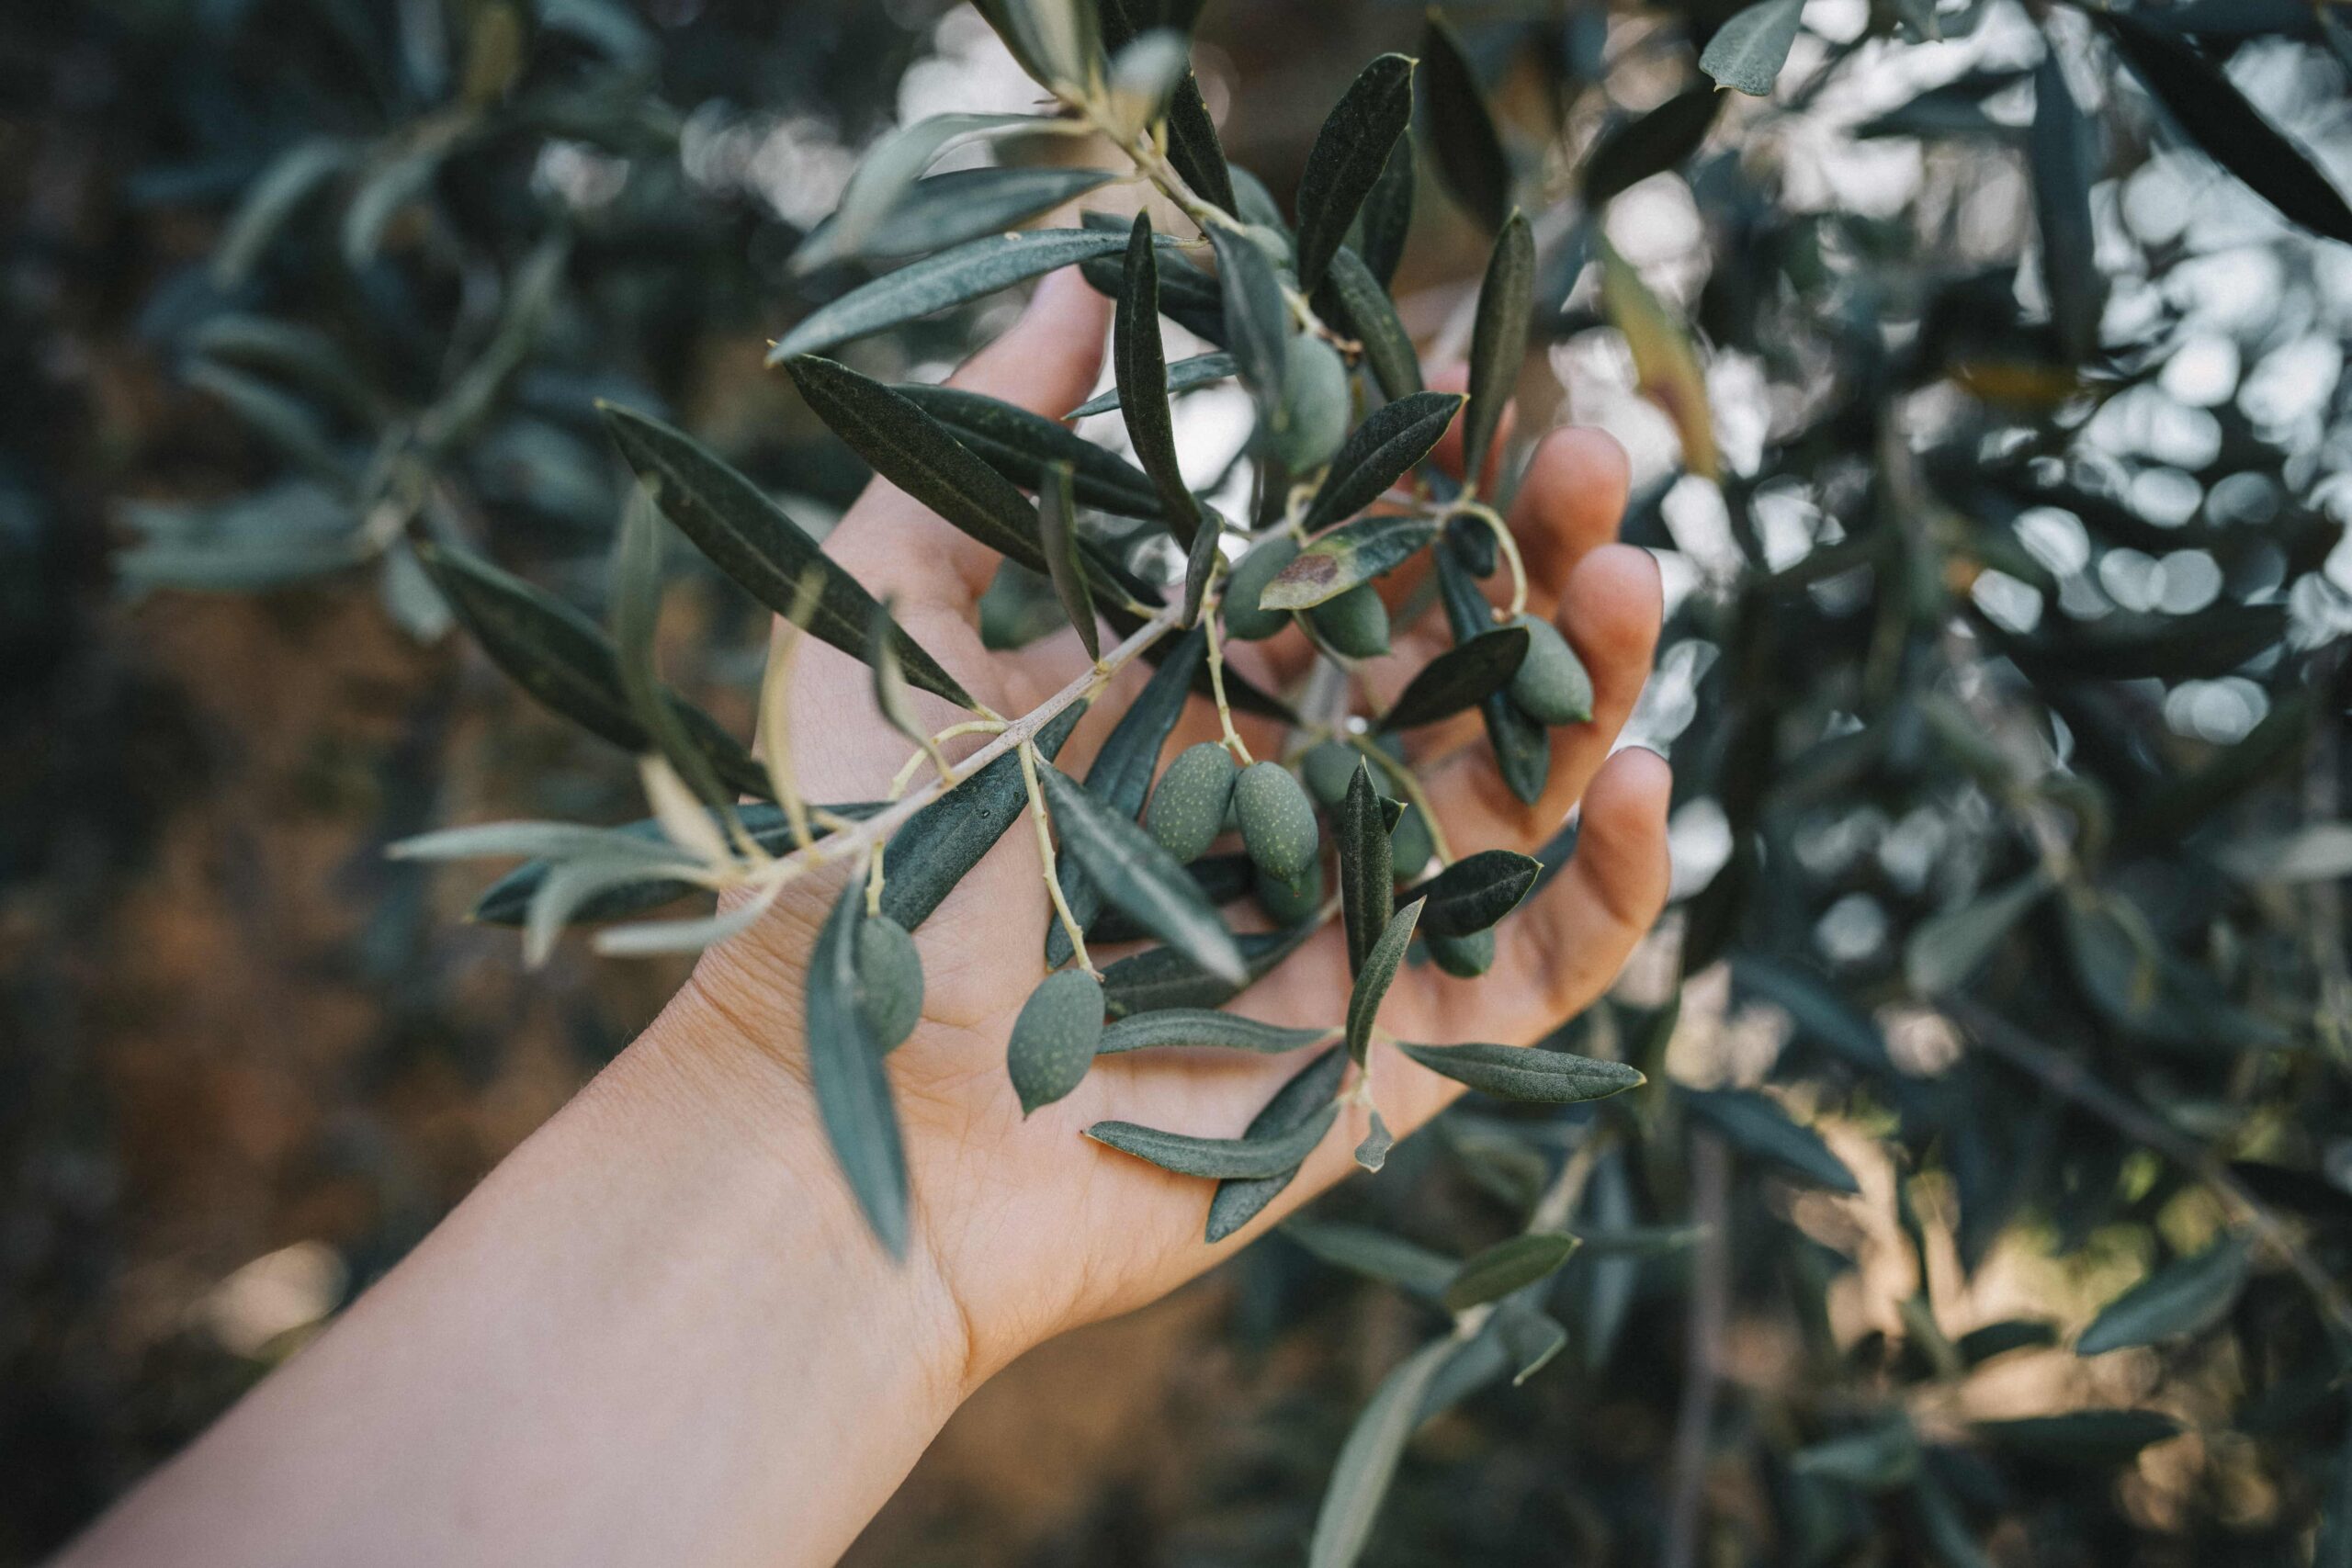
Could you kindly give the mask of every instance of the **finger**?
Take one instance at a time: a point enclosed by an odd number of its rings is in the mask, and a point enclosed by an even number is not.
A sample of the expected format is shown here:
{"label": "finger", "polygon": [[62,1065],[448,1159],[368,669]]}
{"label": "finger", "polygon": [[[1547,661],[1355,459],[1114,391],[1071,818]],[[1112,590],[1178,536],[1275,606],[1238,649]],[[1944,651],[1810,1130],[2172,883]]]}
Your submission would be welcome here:
{"label": "finger", "polygon": [[1617,536],[1628,496],[1630,467],[1624,448],[1612,435],[1596,428],[1569,426],[1554,431],[1538,445],[1510,510],[1510,525],[1529,576],[1531,592],[1547,606],[1556,600],[1585,557]]}
{"label": "finger", "polygon": [[1469,745],[1446,757],[1425,777],[1425,786],[1450,840],[1480,847],[1533,848],[1555,832],[1611,749],[1646,680],[1661,624],[1662,592],[1657,566],[1647,551],[1625,545],[1607,545],[1589,553],[1575,571],[1553,617],[1592,678],[1593,715],[1588,723],[1554,728],[1549,731],[1550,759],[1545,785],[1533,804],[1521,801],[1504,781],[1487,747]]}
{"label": "finger", "polygon": [[[911,606],[950,610],[968,623],[1002,560],[998,553],[956,529],[895,488],[877,480],[857,502],[827,542],[827,550],[878,596],[893,593]],[[948,384],[1056,417],[1084,399],[1101,370],[1109,305],[1072,268],[1046,276],[1016,324],[960,368]]]}
{"label": "finger", "polygon": [[[1459,416],[1448,427],[1432,452],[1431,458],[1442,471],[1459,480],[1463,476],[1464,458],[1464,424]],[[1480,491],[1490,493],[1500,473],[1500,461],[1514,434],[1517,416],[1516,404],[1507,405],[1489,447],[1485,474],[1481,478]],[[1468,391],[1468,366],[1458,362],[1444,367],[1429,378],[1429,390],[1446,392]]]}

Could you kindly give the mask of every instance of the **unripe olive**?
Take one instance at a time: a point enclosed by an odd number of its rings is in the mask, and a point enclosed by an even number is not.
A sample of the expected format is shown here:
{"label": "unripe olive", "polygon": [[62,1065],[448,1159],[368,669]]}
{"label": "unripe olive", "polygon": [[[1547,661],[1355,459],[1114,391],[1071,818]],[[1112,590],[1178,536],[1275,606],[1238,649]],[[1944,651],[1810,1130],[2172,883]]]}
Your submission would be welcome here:
{"label": "unripe olive", "polygon": [[1591,717],[1593,691],[1589,675],[1565,638],[1550,621],[1523,614],[1510,623],[1524,627],[1530,636],[1527,652],[1509,688],[1512,703],[1530,717],[1549,726],[1587,722]]}
{"label": "unripe olive", "polygon": [[1347,434],[1352,406],[1348,367],[1337,350],[1320,337],[1300,334],[1287,340],[1281,405],[1268,423],[1274,453],[1293,474],[1306,474],[1329,462]]}
{"label": "unripe olive", "polygon": [[1434,852],[1434,842],[1426,819],[1418,806],[1408,803],[1403,815],[1391,833],[1392,859],[1395,874],[1399,881],[1416,879]]}
{"label": "unripe olive", "polygon": [[1426,935],[1424,939],[1432,961],[1445,973],[1458,977],[1471,978],[1482,976],[1492,966],[1496,956],[1496,935],[1492,927],[1464,936]]}
{"label": "unripe olive", "polygon": [[1025,1115],[1039,1107],[1065,1097],[1081,1082],[1090,1068],[1103,1030],[1104,998],[1100,983],[1083,969],[1071,968],[1050,975],[1034,990],[1016,1019],[1008,1049],[1008,1070]]}
{"label": "unripe olive", "polygon": [[878,1050],[888,1052],[905,1040],[920,1021],[924,993],[924,977],[919,954],[910,934],[897,920],[877,914],[860,922],[855,938],[856,1009]]}
{"label": "unripe olive", "polygon": [[1227,636],[1238,640],[1259,640],[1273,636],[1289,623],[1287,612],[1261,610],[1258,600],[1267,586],[1299,554],[1300,545],[1286,530],[1265,537],[1247,551],[1234,566],[1222,594],[1224,627]]}
{"label": "unripe olive", "polygon": [[1388,652],[1390,644],[1390,624],[1387,610],[1371,583],[1361,583],[1306,612],[1317,635],[1337,652],[1351,658],[1373,658]]}
{"label": "unripe olive", "polygon": [[1249,855],[1261,870],[1279,881],[1289,882],[1302,876],[1317,853],[1317,829],[1313,806],[1298,782],[1277,763],[1261,761],[1242,771],[1234,786],[1235,815]]}
{"label": "unripe olive", "polygon": [[1188,863],[1204,854],[1223,829],[1228,803],[1235,792],[1236,762],[1222,745],[1204,741],[1184,750],[1165,770],[1150,798],[1146,814],[1146,827],[1153,838],[1181,862]]}
{"label": "unripe olive", "polygon": [[1338,739],[1327,739],[1311,748],[1302,760],[1302,772],[1310,794],[1328,809],[1336,809],[1344,800],[1355,771],[1362,763],[1362,756],[1352,746]]}
{"label": "unripe olive", "polygon": [[1254,893],[1261,907],[1278,926],[1294,927],[1313,918],[1321,907],[1324,895],[1324,879],[1320,856],[1311,859],[1305,872],[1291,881],[1279,880],[1259,872]]}

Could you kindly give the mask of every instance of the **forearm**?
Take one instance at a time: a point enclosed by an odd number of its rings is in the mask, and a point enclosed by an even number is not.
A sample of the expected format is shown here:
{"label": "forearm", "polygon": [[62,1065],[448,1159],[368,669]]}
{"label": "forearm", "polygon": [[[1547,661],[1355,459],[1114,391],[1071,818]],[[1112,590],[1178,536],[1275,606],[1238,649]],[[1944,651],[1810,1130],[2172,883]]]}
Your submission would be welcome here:
{"label": "forearm", "polygon": [[607,1072],[499,1168],[417,1250],[337,1323],[93,1530],[63,1561],[72,1564],[345,1564],[830,1563],[899,1483],[960,1396],[963,1359],[953,1306],[921,1253],[894,1267],[873,1243],[825,1156],[800,1083],[780,1057],[713,1038],[727,1029],[692,987]]}

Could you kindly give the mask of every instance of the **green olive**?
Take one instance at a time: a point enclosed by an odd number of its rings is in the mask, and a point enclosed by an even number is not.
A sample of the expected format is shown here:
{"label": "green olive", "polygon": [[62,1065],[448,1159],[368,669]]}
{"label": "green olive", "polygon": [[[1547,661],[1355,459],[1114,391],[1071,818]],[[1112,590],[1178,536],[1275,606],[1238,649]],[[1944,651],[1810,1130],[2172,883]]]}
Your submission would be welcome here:
{"label": "green olive", "polygon": [[1152,838],[1181,862],[1188,863],[1204,854],[1223,829],[1229,803],[1235,792],[1236,762],[1222,745],[1204,741],[1188,748],[1168,765],[1153,792],[1146,812],[1146,826]]}

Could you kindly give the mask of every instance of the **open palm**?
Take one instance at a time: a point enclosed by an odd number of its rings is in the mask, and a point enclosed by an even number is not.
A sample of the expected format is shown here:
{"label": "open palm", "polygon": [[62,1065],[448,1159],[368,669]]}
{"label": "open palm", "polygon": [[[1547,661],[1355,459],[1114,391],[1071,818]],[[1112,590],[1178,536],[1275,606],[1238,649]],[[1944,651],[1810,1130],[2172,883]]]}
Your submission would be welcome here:
{"label": "open palm", "polygon": [[[1237,1136],[1305,1057],[1145,1051],[1099,1064],[1076,1092],[1024,1119],[1004,1066],[1012,1022],[1042,974],[1042,939],[1051,912],[1033,836],[1011,832],[916,933],[926,977],[922,1022],[889,1059],[915,1193],[915,1249],[961,1317],[971,1381],[1058,1330],[1142,1303],[1197,1273],[1344,1175],[1366,1113],[1351,1110],[1275,1203],[1234,1239],[1211,1247],[1201,1240],[1210,1184],[1162,1171],[1080,1137],[1091,1122],[1112,1117],[1205,1136]],[[1510,520],[1529,570],[1531,612],[1553,614],[1589,670],[1596,692],[1591,723],[1554,730],[1548,790],[1533,807],[1513,797],[1494,768],[1473,715],[1415,732],[1413,758],[1448,838],[1459,847],[1535,851],[1582,801],[1582,829],[1571,865],[1500,928],[1495,967],[1476,982],[1408,966],[1386,997],[1383,1027],[1406,1040],[1528,1043],[1600,994],[1665,898],[1667,767],[1653,752],[1610,750],[1646,677],[1660,617],[1658,574],[1646,553],[1612,542],[1626,491],[1623,456],[1606,435],[1566,429],[1541,445]],[[1007,715],[1027,712],[1085,671],[1087,657],[1068,630],[1017,654],[984,650],[976,609],[999,558],[878,480],[828,540],[827,550],[878,595],[895,595],[899,621],[978,697]],[[790,707],[800,785],[814,799],[872,798],[906,761],[907,742],[872,712],[867,671],[833,649],[810,646],[797,670]],[[1098,374],[1108,306],[1072,273],[1049,276],[1021,322],[964,368],[956,383],[1056,417],[1087,397]],[[807,955],[830,900],[811,887],[701,964],[693,987],[752,1038],[797,1060]],[[1235,1010],[1280,1025],[1335,1026],[1351,985],[1342,933],[1330,926],[1240,998]],[[1370,1070],[1380,1112],[1400,1136],[1438,1111],[1459,1088],[1390,1051],[1374,1051]],[[1399,630],[1393,653],[1361,671],[1374,698],[1385,701],[1451,639],[1427,622]],[[1301,672],[1312,653],[1295,631],[1229,649],[1233,668],[1273,690]],[[1079,777],[1144,676],[1131,666],[1075,731],[1060,764]],[[1195,698],[1169,750],[1218,735],[1215,710]],[[1244,739],[1260,756],[1282,753],[1279,728],[1244,719]],[[943,728],[956,714],[929,697]]]}

